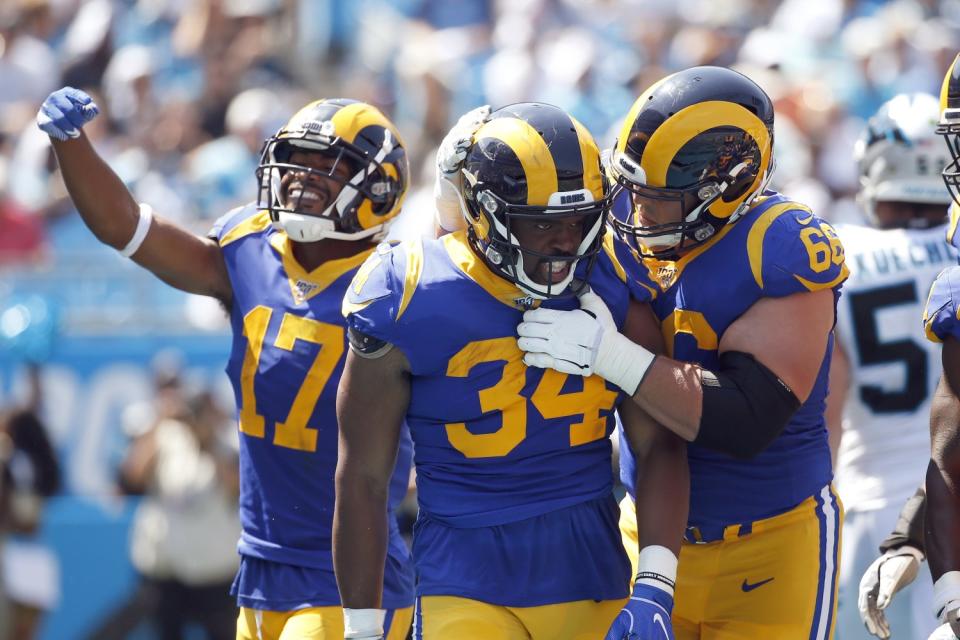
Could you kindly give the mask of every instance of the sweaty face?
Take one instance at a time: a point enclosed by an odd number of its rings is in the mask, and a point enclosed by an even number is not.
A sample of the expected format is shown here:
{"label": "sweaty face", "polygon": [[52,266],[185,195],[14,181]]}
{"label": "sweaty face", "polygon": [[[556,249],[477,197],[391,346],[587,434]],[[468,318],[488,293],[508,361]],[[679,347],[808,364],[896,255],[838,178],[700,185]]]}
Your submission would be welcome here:
{"label": "sweaty face", "polygon": [[280,205],[306,215],[321,215],[339,195],[343,184],[353,176],[353,171],[345,160],[299,149],[293,152],[288,160],[289,164],[298,165],[304,169],[290,169],[282,176],[280,184]]}
{"label": "sweaty face", "polygon": [[[577,215],[552,218],[519,218],[512,220],[510,230],[523,249],[523,267],[526,274],[532,281],[542,285],[558,284],[569,274],[575,257],[585,234],[596,220],[596,214],[591,215]],[[568,260],[550,260],[550,256],[566,258]]]}
{"label": "sweaty face", "polygon": [[880,228],[929,228],[946,222],[948,214],[948,205],[944,204],[916,203],[910,202],[881,201],[875,204],[875,214]]}

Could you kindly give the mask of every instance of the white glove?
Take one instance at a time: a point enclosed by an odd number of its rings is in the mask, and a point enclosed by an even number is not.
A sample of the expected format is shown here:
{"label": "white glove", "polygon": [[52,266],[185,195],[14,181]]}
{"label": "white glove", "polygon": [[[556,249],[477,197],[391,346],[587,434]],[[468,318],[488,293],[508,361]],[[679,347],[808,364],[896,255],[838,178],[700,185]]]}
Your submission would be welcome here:
{"label": "white glove", "polygon": [[880,638],[885,639],[890,637],[890,627],[883,610],[888,606],[897,592],[909,584],[917,577],[920,565],[924,559],[924,553],[909,544],[895,549],[889,550],[873,561],[862,577],[859,585],[858,606],[861,618],[870,633]]}
{"label": "white glove", "polygon": [[928,640],[958,640],[960,637],[957,632],[954,631],[950,624],[945,623],[934,630],[928,638]]}
{"label": "white glove", "polygon": [[586,376],[595,374],[615,384],[632,396],[656,356],[619,333],[611,313],[599,296],[587,289],[579,294],[581,309],[562,311],[541,308],[525,312],[522,323],[518,327],[518,347],[525,352],[524,361],[528,366],[554,369],[563,373]]}
{"label": "white glove", "polygon": [[465,227],[465,203],[463,199],[461,166],[473,142],[474,135],[489,117],[491,110],[489,105],[483,105],[464,114],[442,140],[436,155],[437,172],[434,190],[437,223],[446,231],[455,231]]}

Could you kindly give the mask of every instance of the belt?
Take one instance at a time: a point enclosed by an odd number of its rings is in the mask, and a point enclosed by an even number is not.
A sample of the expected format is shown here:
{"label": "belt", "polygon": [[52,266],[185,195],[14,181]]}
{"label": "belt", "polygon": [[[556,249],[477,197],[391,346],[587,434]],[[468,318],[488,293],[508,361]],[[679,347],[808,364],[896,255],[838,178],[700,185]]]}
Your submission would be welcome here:
{"label": "belt", "polygon": [[747,536],[752,533],[753,527],[753,522],[728,525],[719,525],[689,526],[685,529],[683,538],[685,542],[695,544],[705,544],[735,538]]}

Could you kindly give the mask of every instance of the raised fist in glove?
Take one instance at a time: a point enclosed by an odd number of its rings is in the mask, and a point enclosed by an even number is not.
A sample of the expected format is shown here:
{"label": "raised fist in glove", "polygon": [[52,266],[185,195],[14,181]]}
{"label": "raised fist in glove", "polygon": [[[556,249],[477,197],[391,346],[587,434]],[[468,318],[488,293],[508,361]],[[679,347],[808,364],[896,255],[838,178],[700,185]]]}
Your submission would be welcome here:
{"label": "raised fist in glove", "polygon": [[917,576],[924,554],[913,546],[905,545],[894,549],[888,550],[870,565],[861,579],[859,588],[858,605],[861,617],[868,631],[875,636],[885,639],[890,637],[890,627],[883,611],[890,603],[897,592],[912,582]]}
{"label": "raised fist in glove", "polygon": [[491,112],[490,105],[483,105],[464,114],[442,140],[437,152],[436,160],[437,172],[434,193],[438,224],[447,231],[455,231],[464,227],[464,222],[461,167],[473,142],[474,135],[487,120]]}
{"label": "raised fist in glove", "polygon": [[81,128],[99,114],[99,109],[90,96],[83,91],[70,87],[64,87],[50,94],[43,102],[37,114],[37,126],[51,137],[61,141],[79,137]]}

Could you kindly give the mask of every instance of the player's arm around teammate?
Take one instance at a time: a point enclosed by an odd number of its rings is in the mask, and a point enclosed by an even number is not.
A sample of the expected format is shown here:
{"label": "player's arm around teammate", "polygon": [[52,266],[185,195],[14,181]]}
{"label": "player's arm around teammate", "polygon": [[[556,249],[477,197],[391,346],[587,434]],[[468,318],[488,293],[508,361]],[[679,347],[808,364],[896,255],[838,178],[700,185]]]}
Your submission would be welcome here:
{"label": "player's arm around teammate", "polygon": [[[690,482],[686,445],[682,439],[656,422],[634,402],[623,402],[618,409],[628,443],[637,461],[634,483],[636,502],[625,500],[621,502],[621,509],[635,509],[637,525],[637,540],[624,538],[624,545],[633,545],[638,558],[633,590],[629,600],[609,630],[605,640],[627,640],[674,637],[670,615],[672,611],[680,547],[688,515]],[[657,353],[663,353],[663,340],[656,318],[648,305],[634,302],[631,306],[623,333]],[[620,518],[631,518],[633,514],[623,514]]]}
{"label": "player's arm around teammate", "polygon": [[777,298],[760,298],[719,337],[720,366],[712,371],[698,365],[658,356],[616,331],[603,300],[589,292],[580,295],[581,310],[559,314],[529,311],[519,329],[521,337],[519,343],[529,365],[555,368],[566,373],[596,374],[618,385],[655,419],[682,438],[745,459],[758,453],[777,437],[798,407],[807,399],[817,378],[834,320],[834,294],[829,288]]}
{"label": "player's arm around teammate", "polygon": [[169,284],[184,291],[214,297],[228,304],[232,296],[232,289],[220,247],[214,239],[196,235],[171,222],[153,214],[149,205],[137,203],[121,180],[99,155],[81,128],[99,114],[99,109],[86,93],[67,87],[54,92],[45,100],[38,115],[39,127],[49,135],[69,194],[85,223],[100,241],[116,249]]}

